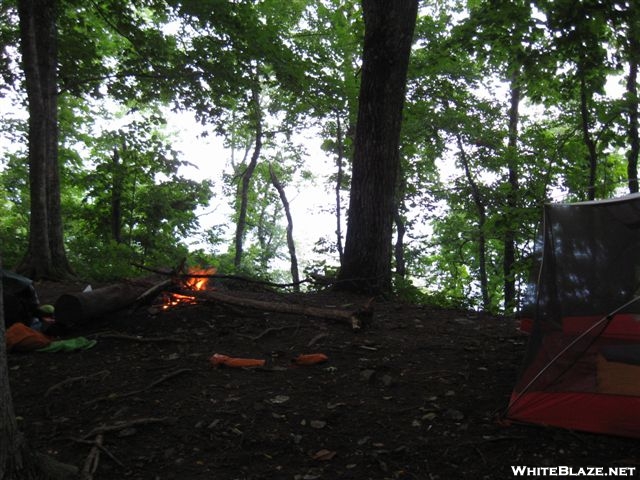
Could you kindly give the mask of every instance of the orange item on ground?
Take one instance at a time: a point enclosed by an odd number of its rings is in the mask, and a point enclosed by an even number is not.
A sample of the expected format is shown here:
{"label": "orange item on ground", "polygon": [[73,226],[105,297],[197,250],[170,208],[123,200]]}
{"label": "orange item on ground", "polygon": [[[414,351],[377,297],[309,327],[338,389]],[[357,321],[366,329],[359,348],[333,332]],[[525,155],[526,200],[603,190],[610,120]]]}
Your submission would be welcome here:
{"label": "orange item on ground", "polygon": [[314,353],[312,354],[301,354],[294,358],[292,362],[297,365],[313,365],[325,362],[329,359],[325,354],[321,353]]}
{"label": "orange item on ground", "polygon": [[6,343],[8,352],[15,351],[32,351],[49,346],[52,340],[42,333],[28,327],[22,323],[14,323],[6,330],[5,335]]}
{"label": "orange item on ground", "polygon": [[215,366],[223,366],[238,368],[244,368],[261,367],[265,365],[266,361],[262,359],[243,358],[239,358],[231,357],[226,355],[215,353],[209,359],[211,363]]}

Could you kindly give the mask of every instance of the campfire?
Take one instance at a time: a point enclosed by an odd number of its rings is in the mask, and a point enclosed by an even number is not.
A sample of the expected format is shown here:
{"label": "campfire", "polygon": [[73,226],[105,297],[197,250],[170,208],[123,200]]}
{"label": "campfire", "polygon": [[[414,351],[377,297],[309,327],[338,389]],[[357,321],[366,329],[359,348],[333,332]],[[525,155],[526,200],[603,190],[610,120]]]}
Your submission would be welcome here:
{"label": "campfire", "polygon": [[195,304],[197,299],[194,296],[186,295],[170,292],[163,292],[162,307],[163,310],[167,310],[178,305]]}
{"label": "campfire", "polygon": [[[353,330],[358,330],[373,317],[372,298],[358,309],[308,305],[303,303],[282,301],[279,297],[269,300],[250,298],[245,292],[241,295],[233,294],[228,288],[216,289],[209,285],[210,278],[231,278],[248,282],[253,280],[232,276],[216,275],[216,268],[190,268],[187,273],[174,273],[184,269],[180,268],[169,272],[152,270],[157,275],[150,279],[144,279],[137,282],[130,281],[76,293],[62,294],[55,303],[56,321],[61,325],[68,327],[103,316],[105,314],[133,306],[150,305],[149,312],[154,315],[178,306],[212,303],[218,306],[227,306],[235,309],[244,308],[266,312],[274,312],[337,320],[350,324]],[[158,283],[157,274],[166,277]]]}
{"label": "campfire", "polygon": [[[208,285],[209,281],[211,275],[215,274],[216,269],[212,267],[209,268],[191,267],[185,277],[180,277],[176,282],[183,291],[204,291],[210,289]],[[179,305],[195,304],[197,301],[196,297],[185,293],[163,292],[163,298],[162,309],[166,310]]]}

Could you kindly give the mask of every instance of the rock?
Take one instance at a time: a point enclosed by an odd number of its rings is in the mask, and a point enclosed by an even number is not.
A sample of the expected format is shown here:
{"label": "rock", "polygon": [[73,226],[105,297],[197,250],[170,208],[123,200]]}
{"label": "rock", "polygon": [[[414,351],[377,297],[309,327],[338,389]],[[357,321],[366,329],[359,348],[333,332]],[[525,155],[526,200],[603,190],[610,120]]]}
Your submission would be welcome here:
{"label": "rock", "polygon": [[394,379],[391,375],[386,374],[382,376],[381,380],[383,384],[385,387],[389,387],[395,384],[396,383]]}
{"label": "rock", "polygon": [[272,404],[281,404],[285,403],[289,401],[290,397],[286,395],[278,395],[268,401]]}
{"label": "rock", "polygon": [[372,382],[376,373],[375,370],[371,369],[366,369],[361,372],[360,375],[363,380],[367,382]]}
{"label": "rock", "polygon": [[311,420],[309,423],[309,425],[313,428],[317,429],[321,429],[325,427],[327,423],[326,421],[320,420]]}
{"label": "rock", "polygon": [[422,420],[432,421],[433,420],[437,417],[437,414],[434,412],[428,412],[421,417]]}
{"label": "rock", "polygon": [[464,413],[458,410],[450,408],[445,411],[443,415],[445,418],[457,421],[463,420],[465,417]]}

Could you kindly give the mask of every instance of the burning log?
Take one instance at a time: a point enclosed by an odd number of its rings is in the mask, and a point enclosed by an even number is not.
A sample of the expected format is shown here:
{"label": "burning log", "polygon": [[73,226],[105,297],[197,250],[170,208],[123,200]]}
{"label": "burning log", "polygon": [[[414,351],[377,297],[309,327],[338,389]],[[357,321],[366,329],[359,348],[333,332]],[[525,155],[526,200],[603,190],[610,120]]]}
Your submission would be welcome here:
{"label": "burning log", "polygon": [[235,306],[252,308],[264,311],[310,316],[340,321],[348,323],[355,330],[359,330],[372,316],[372,299],[362,308],[358,310],[347,310],[323,307],[317,307],[306,305],[267,301],[239,297],[215,291],[191,291],[189,294],[200,300],[209,302],[222,303]]}

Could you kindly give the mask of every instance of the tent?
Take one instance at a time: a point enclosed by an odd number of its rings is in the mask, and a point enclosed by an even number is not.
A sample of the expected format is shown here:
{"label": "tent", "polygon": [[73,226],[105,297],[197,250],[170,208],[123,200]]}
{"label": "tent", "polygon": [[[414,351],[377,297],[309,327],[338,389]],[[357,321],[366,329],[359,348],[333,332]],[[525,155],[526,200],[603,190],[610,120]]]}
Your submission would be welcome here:
{"label": "tent", "polygon": [[4,269],[0,269],[0,278],[3,288],[3,301],[5,320],[5,325],[10,325],[17,322],[22,322],[29,325],[36,314],[38,303],[38,298],[32,280],[16,273]]}
{"label": "tent", "polygon": [[616,199],[566,204],[549,204],[544,207],[543,227],[537,249],[537,265],[528,304],[524,311],[529,313],[530,333],[522,369],[519,374],[505,414],[506,420],[600,433],[640,438],[640,194],[635,194]]}

